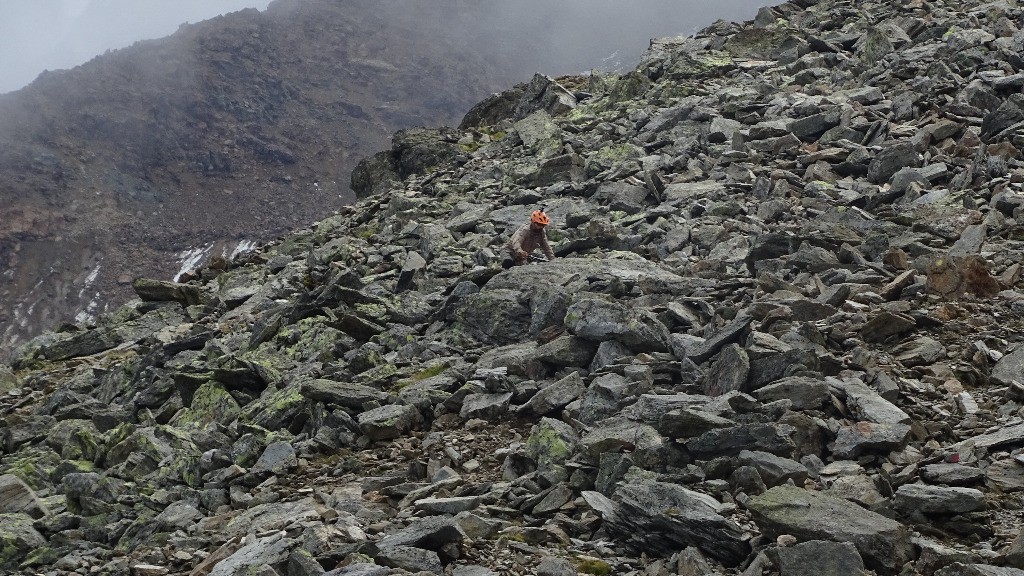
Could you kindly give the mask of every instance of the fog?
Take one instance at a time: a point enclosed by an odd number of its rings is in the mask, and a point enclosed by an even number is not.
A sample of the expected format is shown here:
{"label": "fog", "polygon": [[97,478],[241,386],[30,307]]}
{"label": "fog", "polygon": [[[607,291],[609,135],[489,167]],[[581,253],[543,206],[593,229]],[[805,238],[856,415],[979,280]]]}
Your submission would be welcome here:
{"label": "fog", "polygon": [[265,9],[271,0],[0,0],[0,93],[16,90],[28,84],[44,71],[70,68],[79,65],[108,50],[126,47],[139,40],[163,37],[172,33],[183,23],[205,20],[221,14],[251,7]]}
{"label": "fog", "polygon": [[[508,30],[523,34],[514,40],[500,39],[509,49],[510,60],[520,61],[525,68],[555,74],[579,72],[592,68],[617,69],[634,64],[651,37],[690,34],[717,19],[737,20],[750,19],[767,0],[482,0],[467,3]],[[0,94],[24,87],[45,70],[69,69],[109,50],[125,47],[136,41],[167,36],[185,22],[195,22],[245,8],[266,9],[271,0],[0,0]],[[449,18],[428,0],[382,0],[381,9],[394,11],[397,18]],[[576,69],[544,70],[543,62],[553,62]]]}

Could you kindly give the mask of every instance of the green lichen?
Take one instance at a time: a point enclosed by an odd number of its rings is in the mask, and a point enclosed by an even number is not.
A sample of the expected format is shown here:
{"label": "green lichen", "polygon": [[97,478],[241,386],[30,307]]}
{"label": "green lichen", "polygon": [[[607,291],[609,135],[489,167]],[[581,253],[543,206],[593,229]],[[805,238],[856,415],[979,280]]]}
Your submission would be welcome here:
{"label": "green lichen", "polygon": [[32,551],[18,567],[24,571],[30,568],[52,564],[57,561],[66,556],[66,550],[57,549],[49,546],[42,546]]}
{"label": "green lichen", "polygon": [[474,140],[474,141],[462,144],[460,144],[460,148],[463,152],[470,153],[476,152],[478,150],[483,146],[480,142]]}
{"label": "green lichen", "polygon": [[357,237],[362,239],[367,240],[379,233],[379,229],[377,225],[367,224],[358,227],[353,231],[353,235]]}
{"label": "green lichen", "polygon": [[527,454],[537,462],[539,470],[543,471],[561,468],[571,454],[571,447],[561,435],[557,429],[549,424],[541,422],[528,438],[525,446]]}
{"label": "green lichen", "polygon": [[610,564],[601,560],[587,558],[587,559],[581,558],[577,560],[577,568],[579,572],[586,574],[590,574],[598,576],[607,576],[612,574],[612,568]]}
{"label": "green lichen", "polygon": [[410,376],[408,380],[415,382],[421,381],[430,378],[434,377],[442,373],[449,368],[447,363],[440,363],[429,367],[428,367]]}
{"label": "green lichen", "polygon": [[386,322],[389,316],[388,310],[386,306],[380,304],[370,303],[361,303],[355,305],[356,311],[363,317]]}

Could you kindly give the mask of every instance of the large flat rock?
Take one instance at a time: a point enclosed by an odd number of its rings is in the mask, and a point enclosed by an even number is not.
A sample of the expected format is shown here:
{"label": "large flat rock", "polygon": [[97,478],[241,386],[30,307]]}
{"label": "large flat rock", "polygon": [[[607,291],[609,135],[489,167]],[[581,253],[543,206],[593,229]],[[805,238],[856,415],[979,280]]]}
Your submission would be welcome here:
{"label": "large flat rock", "polygon": [[895,574],[910,557],[910,536],[907,528],[895,521],[865,509],[851,502],[788,485],[773,488],[761,495],[753,498],[747,504],[753,519],[765,535],[773,539],[784,534],[792,535],[801,540],[825,540],[853,543],[869,568],[876,570],[881,574]]}

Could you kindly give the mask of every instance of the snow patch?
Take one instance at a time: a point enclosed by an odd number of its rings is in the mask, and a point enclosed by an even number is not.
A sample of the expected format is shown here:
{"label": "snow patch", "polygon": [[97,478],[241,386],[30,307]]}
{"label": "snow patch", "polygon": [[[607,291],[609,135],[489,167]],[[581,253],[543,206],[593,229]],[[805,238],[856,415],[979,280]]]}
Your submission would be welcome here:
{"label": "snow patch", "polygon": [[173,279],[175,282],[179,281],[184,274],[197,268],[201,262],[205,259],[215,244],[211,243],[203,247],[196,248],[178,253],[177,258],[181,264],[178,272]]}
{"label": "snow patch", "polygon": [[232,260],[242,254],[254,250],[257,246],[257,242],[248,240],[244,240],[240,241],[227,258],[230,260]]}

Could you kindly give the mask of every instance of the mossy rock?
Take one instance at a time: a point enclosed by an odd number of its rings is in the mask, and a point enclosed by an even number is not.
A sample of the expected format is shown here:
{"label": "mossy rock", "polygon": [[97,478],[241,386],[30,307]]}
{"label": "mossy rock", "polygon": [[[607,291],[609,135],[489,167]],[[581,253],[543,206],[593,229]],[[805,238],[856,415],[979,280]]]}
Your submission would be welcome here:
{"label": "mossy rock", "polygon": [[588,176],[592,176],[609,169],[617,165],[643,157],[645,153],[643,149],[635,145],[626,143],[606,146],[589,155],[586,159],[585,168],[585,172]]}
{"label": "mossy rock", "polygon": [[271,431],[275,430],[288,429],[300,414],[308,414],[312,406],[312,401],[302,395],[299,385],[294,385],[279,389],[268,389],[260,398],[249,404],[244,408],[239,416],[239,420],[256,425]]}
{"label": "mossy rock", "polygon": [[33,519],[25,513],[9,513],[0,515],[0,568],[14,568],[32,551],[46,545],[46,540],[33,526]]}
{"label": "mossy rock", "polygon": [[70,460],[83,460],[92,461],[100,457],[103,438],[95,426],[90,420],[82,420],[71,419],[58,422],[47,436],[46,443],[55,449],[60,449],[62,458]]}
{"label": "mossy rock", "polygon": [[542,473],[565,473],[564,465],[572,455],[578,442],[578,437],[571,427],[560,421],[549,418],[542,418],[540,422],[533,427],[525,445],[526,455],[537,463],[538,471]]}
{"label": "mossy rock", "polygon": [[62,461],[61,456],[48,447],[43,446],[23,449],[15,455],[5,457],[3,463],[0,467],[0,474],[11,474],[16,476],[32,489],[38,491],[50,488],[52,482],[60,480],[55,477],[55,472]]}
{"label": "mossy rock", "polygon": [[0,395],[5,395],[10,391],[20,386],[20,381],[9,366],[0,363]]}
{"label": "mossy rock", "polygon": [[636,71],[633,71],[617,79],[614,83],[609,92],[608,100],[614,103],[636,99],[646,93],[652,87],[652,82],[647,76]]}
{"label": "mossy rock", "polygon": [[238,403],[223,384],[213,381],[202,384],[194,393],[191,404],[175,417],[170,424],[175,427],[184,430],[204,429],[214,422],[226,425],[230,424],[241,412],[241,408]]}
{"label": "mossy rock", "polygon": [[577,561],[577,569],[579,573],[600,576],[607,576],[612,574],[612,566],[608,563],[601,560],[589,558],[579,558]]}

